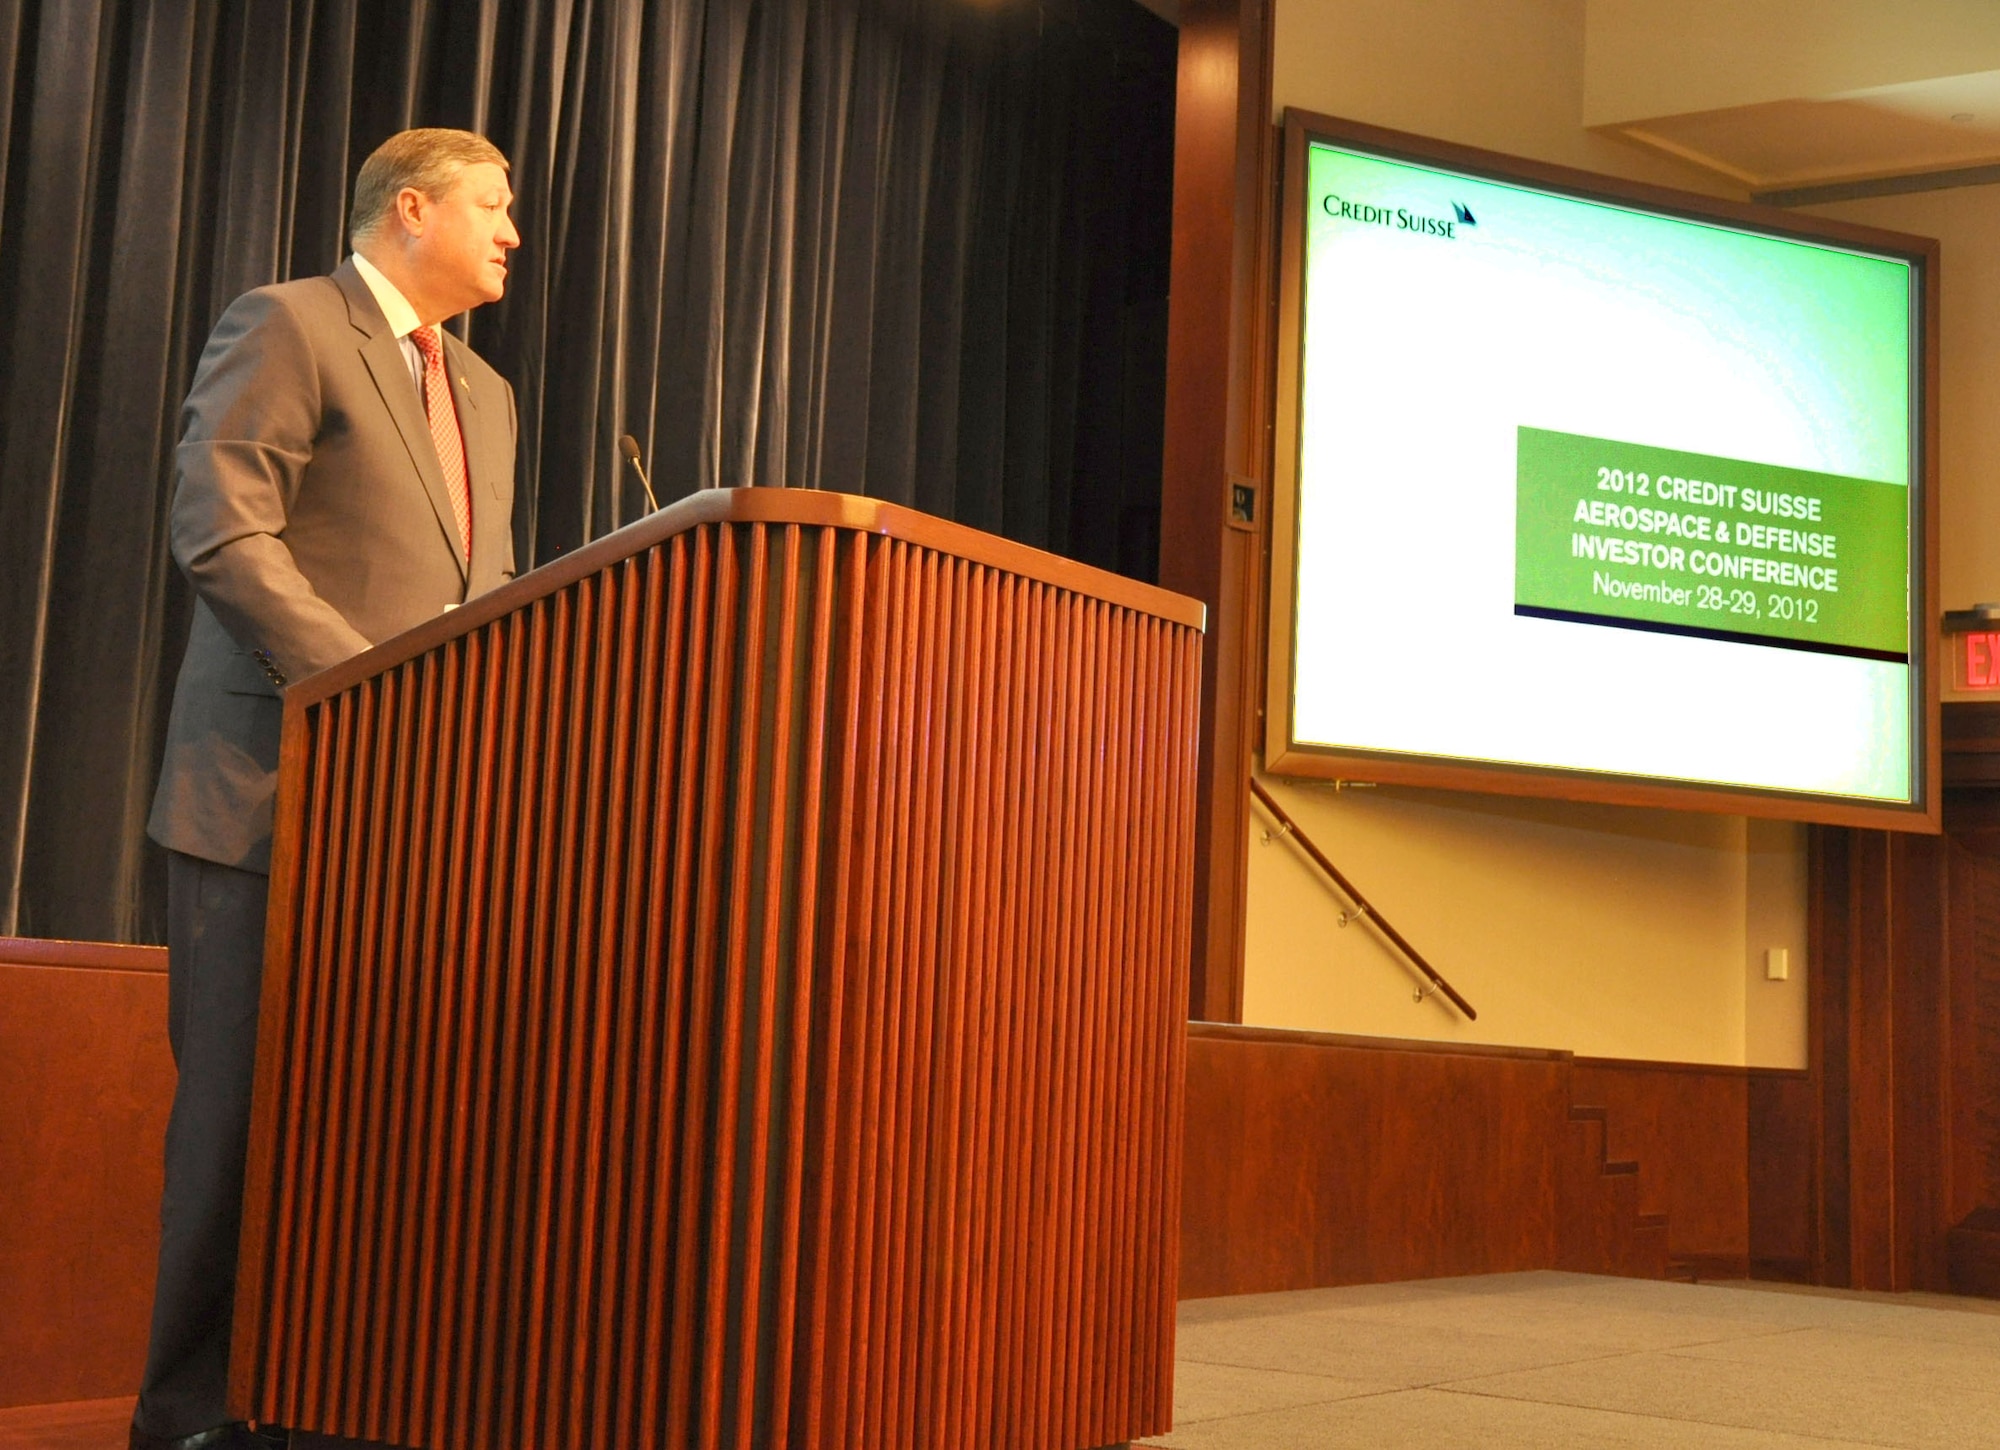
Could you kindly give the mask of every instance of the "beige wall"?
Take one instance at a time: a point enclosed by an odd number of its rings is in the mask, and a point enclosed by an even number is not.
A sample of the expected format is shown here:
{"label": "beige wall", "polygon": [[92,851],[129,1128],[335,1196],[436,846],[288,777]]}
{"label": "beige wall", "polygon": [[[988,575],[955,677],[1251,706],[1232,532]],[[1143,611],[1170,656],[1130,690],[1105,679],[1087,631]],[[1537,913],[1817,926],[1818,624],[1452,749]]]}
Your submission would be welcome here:
{"label": "beige wall", "polygon": [[[1309,836],[1480,1014],[1470,1022],[1434,995],[1415,1001],[1421,981],[1366,920],[1340,925],[1346,904],[1259,807],[1251,830],[1244,1016],[1251,1023],[1383,1036],[1564,1048],[1584,1055],[1777,1067],[1803,1067],[1807,1048],[1804,828],[1788,823],[1389,787],[1336,789],[1326,783],[1265,777],[1266,784]],[[1767,981],[1764,953],[1775,946],[1788,952],[1790,977]]]}
{"label": "beige wall", "polygon": [[[1285,839],[1264,843],[1262,815],[1251,826],[1245,1020],[1323,1030],[1563,1048],[1590,1055],[1790,1067],[1805,1063],[1804,837],[1798,829],[1716,817],[1397,789],[1337,792],[1323,786],[1278,780],[1273,787],[1330,855],[1480,1011],[1469,1025],[1436,1001],[1412,1002],[1412,978],[1367,926],[1337,927],[1340,904]],[[1582,129],[1585,0],[1277,0],[1274,102],[1613,174],[1729,195],[1729,184],[1687,165]],[[1762,981],[1766,947],[1787,947],[1792,977],[1782,984]]]}
{"label": "beige wall", "polygon": [[1745,1042],[1745,823],[1741,818],[1619,809],[1382,787],[1355,791],[1285,780],[1267,782],[1302,828],[1480,1013],[1473,1023],[1439,1000],[1412,1001],[1417,980],[1371,926],[1338,926],[1341,905],[1300,851],[1260,814],[1253,832],[1245,1016],[1254,1022],[1384,1035],[1570,1048],[1591,1055],[1740,1063]]}
{"label": "beige wall", "polygon": [[[1802,973],[1807,939],[1805,829],[1793,823],[1750,819],[1745,831],[1744,1062],[1754,1066],[1804,1067],[1807,1053],[1807,1004]],[[1791,977],[1776,982],[1768,978],[1766,953],[1771,948],[1784,949],[1789,954]]]}
{"label": "beige wall", "polygon": [[1286,105],[1513,154],[1742,200],[1744,193],[1730,180],[1626,141],[1587,132],[1580,123],[1585,59],[1584,0],[1276,0],[1273,102],[1280,113]]}
{"label": "beige wall", "polygon": [[1599,125],[1841,93],[2000,69],[2000,7],[1991,0],[1668,0],[1588,0],[1587,74],[1581,114],[1586,125]]}
{"label": "beige wall", "polygon": [[[1940,607],[1952,610],[1980,602],[2000,602],[2000,186],[1979,186],[1883,197],[1805,209],[1812,213],[1938,238],[1941,251],[1940,406]],[[1966,696],[1948,687],[1945,698],[1994,698]]]}

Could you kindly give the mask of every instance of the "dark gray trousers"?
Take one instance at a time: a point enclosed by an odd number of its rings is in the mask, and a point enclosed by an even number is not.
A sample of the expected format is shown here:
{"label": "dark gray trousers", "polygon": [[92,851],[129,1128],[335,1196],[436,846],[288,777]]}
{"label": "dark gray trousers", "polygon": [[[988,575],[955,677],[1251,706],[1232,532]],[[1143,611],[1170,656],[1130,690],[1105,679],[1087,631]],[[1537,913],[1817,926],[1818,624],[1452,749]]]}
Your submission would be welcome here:
{"label": "dark gray trousers", "polygon": [[178,853],[169,853],[169,1039],[179,1075],[166,1136],[160,1248],[149,1350],[134,1422],[148,1434],[168,1439],[193,1434],[228,1422],[225,1396],[262,967],[268,877]]}

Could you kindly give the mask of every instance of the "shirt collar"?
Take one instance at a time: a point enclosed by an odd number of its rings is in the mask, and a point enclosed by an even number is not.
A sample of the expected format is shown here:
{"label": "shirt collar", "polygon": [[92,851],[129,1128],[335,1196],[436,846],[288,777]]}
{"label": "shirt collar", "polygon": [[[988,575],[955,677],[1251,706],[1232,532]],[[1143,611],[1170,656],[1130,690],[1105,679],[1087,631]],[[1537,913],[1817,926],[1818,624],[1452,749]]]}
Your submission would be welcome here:
{"label": "shirt collar", "polygon": [[371,291],[398,341],[419,329],[421,323],[413,307],[401,291],[373,264],[357,251],[351,258],[357,272]]}

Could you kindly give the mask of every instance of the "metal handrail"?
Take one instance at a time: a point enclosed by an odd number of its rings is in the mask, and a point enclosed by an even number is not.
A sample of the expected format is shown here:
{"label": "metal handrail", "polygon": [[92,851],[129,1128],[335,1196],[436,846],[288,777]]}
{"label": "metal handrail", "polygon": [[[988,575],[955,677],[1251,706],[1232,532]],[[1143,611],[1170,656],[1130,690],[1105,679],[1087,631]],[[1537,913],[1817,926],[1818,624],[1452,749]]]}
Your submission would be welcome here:
{"label": "metal handrail", "polygon": [[[1342,913],[1341,926],[1362,918],[1371,920],[1384,937],[1432,984],[1432,989],[1447,997],[1468,1020],[1476,1020],[1477,1012],[1379,912],[1310,839],[1258,779],[1253,775],[1249,783],[1253,794],[1278,823],[1282,832],[1296,840],[1305,853],[1353,904],[1352,913]],[[1419,988],[1416,998],[1420,1001],[1431,992]]]}

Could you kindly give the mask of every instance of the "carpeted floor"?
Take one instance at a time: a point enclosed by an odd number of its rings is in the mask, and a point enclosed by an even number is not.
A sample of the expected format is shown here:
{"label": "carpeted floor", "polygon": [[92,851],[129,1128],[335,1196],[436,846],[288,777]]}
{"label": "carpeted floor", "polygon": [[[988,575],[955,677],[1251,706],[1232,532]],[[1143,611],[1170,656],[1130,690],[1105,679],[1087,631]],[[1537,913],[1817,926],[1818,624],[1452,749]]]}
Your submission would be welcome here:
{"label": "carpeted floor", "polygon": [[[1144,1443],[1179,1450],[1317,1450],[1335,1447],[1513,1450],[1517,1447],[1697,1447],[1739,1450],[1843,1446],[2000,1448],[2000,1303],[1933,1296],[1847,1294],[1764,1285],[1684,1285],[1556,1273],[1531,1273],[1188,1302],[1181,1305],[1174,1433]],[[0,1450],[122,1450],[131,1400],[0,1410]]]}
{"label": "carpeted floor", "polygon": [[1762,1285],[1686,1285],[1546,1272],[1185,1302],[1180,1308],[1174,1433],[1145,1443],[1184,1450],[1313,1450],[1349,1447],[1504,1450],[1520,1447],[1713,1447],[1719,1450],[1837,1446],[2000,1447],[2000,1303],[1933,1296],[1845,1294]]}

